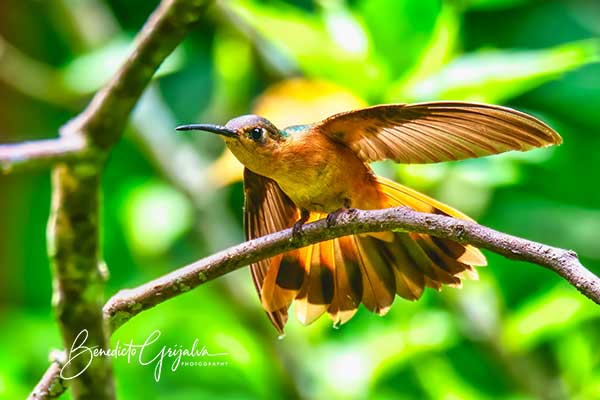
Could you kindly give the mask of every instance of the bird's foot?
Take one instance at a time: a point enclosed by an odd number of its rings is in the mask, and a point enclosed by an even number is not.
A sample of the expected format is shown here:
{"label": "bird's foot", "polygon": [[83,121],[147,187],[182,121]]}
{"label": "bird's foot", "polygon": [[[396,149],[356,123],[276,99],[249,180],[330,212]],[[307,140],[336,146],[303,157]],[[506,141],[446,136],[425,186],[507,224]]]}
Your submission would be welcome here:
{"label": "bird's foot", "polygon": [[300,221],[296,221],[298,222],[295,222],[292,228],[292,239],[296,239],[300,238],[303,232],[303,227],[304,223]]}
{"label": "bird's foot", "polygon": [[345,198],[347,199],[344,199],[344,205],[335,211],[328,214],[326,218],[327,226],[329,227],[335,224],[340,216],[346,213],[351,213],[355,211],[355,209],[351,208],[351,201],[349,198]]}
{"label": "bird's foot", "polygon": [[327,226],[330,227],[335,224],[340,216],[344,214],[353,212],[356,209],[345,207],[341,207],[335,211],[328,214],[326,218]]}
{"label": "bird's foot", "polygon": [[301,215],[299,220],[295,222],[292,228],[292,240],[298,239],[302,236],[303,230],[303,226],[306,222],[310,216],[310,212],[306,209],[302,209],[301,211]]}

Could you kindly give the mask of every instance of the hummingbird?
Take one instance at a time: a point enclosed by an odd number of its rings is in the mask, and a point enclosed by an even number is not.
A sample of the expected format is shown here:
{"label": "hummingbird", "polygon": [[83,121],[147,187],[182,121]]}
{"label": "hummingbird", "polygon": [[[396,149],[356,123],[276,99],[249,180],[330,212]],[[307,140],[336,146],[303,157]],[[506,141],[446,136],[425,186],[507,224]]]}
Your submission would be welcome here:
{"label": "hummingbird", "polygon": [[[420,212],[438,214],[471,221],[465,214],[417,191],[374,173],[368,163],[388,159],[401,163],[432,163],[480,157],[514,150],[523,151],[562,143],[562,138],[556,131],[535,117],[507,107],[469,102],[441,101],[409,104],[384,104],[336,114],[318,122],[278,129],[273,123],[257,115],[243,115],[230,120],[225,125],[193,124],[176,127],[179,131],[197,130],[215,133],[221,136],[230,150],[244,166],[244,223],[247,240],[292,227],[294,235],[300,234],[304,223],[323,218],[331,221],[350,208],[371,209],[405,206]],[[443,285],[460,287],[462,277],[478,277],[474,267],[487,265],[485,256],[474,246],[415,232],[393,231],[346,236],[318,243],[255,263],[250,266],[252,278],[263,307],[275,328],[281,335],[288,318],[288,310],[293,301],[297,318],[307,326],[326,312],[336,326],[346,323],[355,315],[361,303],[370,311],[379,315],[387,314],[396,295],[409,300],[418,300],[427,286],[440,291]]]}

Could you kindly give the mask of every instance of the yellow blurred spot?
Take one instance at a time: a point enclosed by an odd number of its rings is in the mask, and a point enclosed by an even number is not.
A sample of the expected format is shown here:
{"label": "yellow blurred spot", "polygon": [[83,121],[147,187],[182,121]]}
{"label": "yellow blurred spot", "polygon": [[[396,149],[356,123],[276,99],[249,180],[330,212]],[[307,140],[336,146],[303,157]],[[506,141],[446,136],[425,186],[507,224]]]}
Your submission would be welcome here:
{"label": "yellow blurred spot", "polygon": [[[320,80],[311,80],[303,78],[293,78],[275,84],[266,89],[256,100],[253,112],[268,119],[281,129],[292,125],[315,122],[326,118],[337,113],[365,107],[367,103],[346,89],[329,82]],[[211,178],[211,183],[218,187],[222,187],[241,180],[243,175],[243,167],[227,148],[221,156],[210,165],[208,174]]]}
{"label": "yellow blurred spot", "polygon": [[346,89],[329,82],[320,80],[310,80],[302,78],[293,78],[270,86],[256,101],[253,112],[268,119],[281,129],[292,125],[316,122],[337,113],[354,109],[365,107],[367,103]]}
{"label": "yellow blurred spot", "polygon": [[226,147],[221,156],[214,161],[208,168],[207,175],[209,178],[211,183],[217,188],[223,187],[238,181],[241,181],[243,177],[243,166]]}

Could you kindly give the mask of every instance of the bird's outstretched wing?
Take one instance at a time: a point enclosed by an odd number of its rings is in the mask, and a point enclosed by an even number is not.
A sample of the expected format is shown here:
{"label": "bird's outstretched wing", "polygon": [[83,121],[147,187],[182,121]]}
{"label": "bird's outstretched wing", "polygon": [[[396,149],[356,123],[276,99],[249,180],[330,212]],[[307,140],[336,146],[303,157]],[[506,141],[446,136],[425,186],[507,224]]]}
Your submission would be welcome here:
{"label": "bird's outstretched wing", "polygon": [[[256,174],[245,167],[244,173],[245,208],[244,213],[245,230],[247,239],[252,239],[288,228],[298,219],[299,213],[295,205],[279,187],[276,182],[266,177]],[[269,259],[254,263],[250,266],[252,277],[260,298],[264,298],[261,291],[265,290],[268,297],[272,303],[282,305],[274,311],[267,311],[268,316],[279,332],[283,334],[283,328],[287,321],[287,310],[297,291],[291,290],[282,290],[276,283],[283,256],[279,255]],[[293,278],[293,274],[286,273],[287,277]],[[287,285],[283,283],[285,287],[301,285]]]}
{"label": "bird's outstretched wing", "polygon": [[466,102],[440,102],[380,105],[334,115],[314,125],[314,129],[338,142],[344,143],[356,152],[359,157],[366,162],[389,159],[402,163],[429,163],[478,157],[513,150],[525,151],[533,148],[562,143],[562,138],[553,129],[534,117],[506,107]]}

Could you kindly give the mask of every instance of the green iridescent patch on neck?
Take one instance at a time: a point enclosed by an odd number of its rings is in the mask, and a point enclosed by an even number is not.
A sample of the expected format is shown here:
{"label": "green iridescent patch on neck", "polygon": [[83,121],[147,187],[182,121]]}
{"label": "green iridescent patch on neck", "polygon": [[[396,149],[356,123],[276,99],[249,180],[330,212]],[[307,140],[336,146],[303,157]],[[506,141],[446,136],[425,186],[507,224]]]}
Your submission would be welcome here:
{"label": "green iridescent patch on neck", "polygon": [[280,131],[282,137],[286,137],[294,134],[304,132],[308,130],[312,124],[304,124],[302,125],[295,125],[287,127],[283,130]]}

